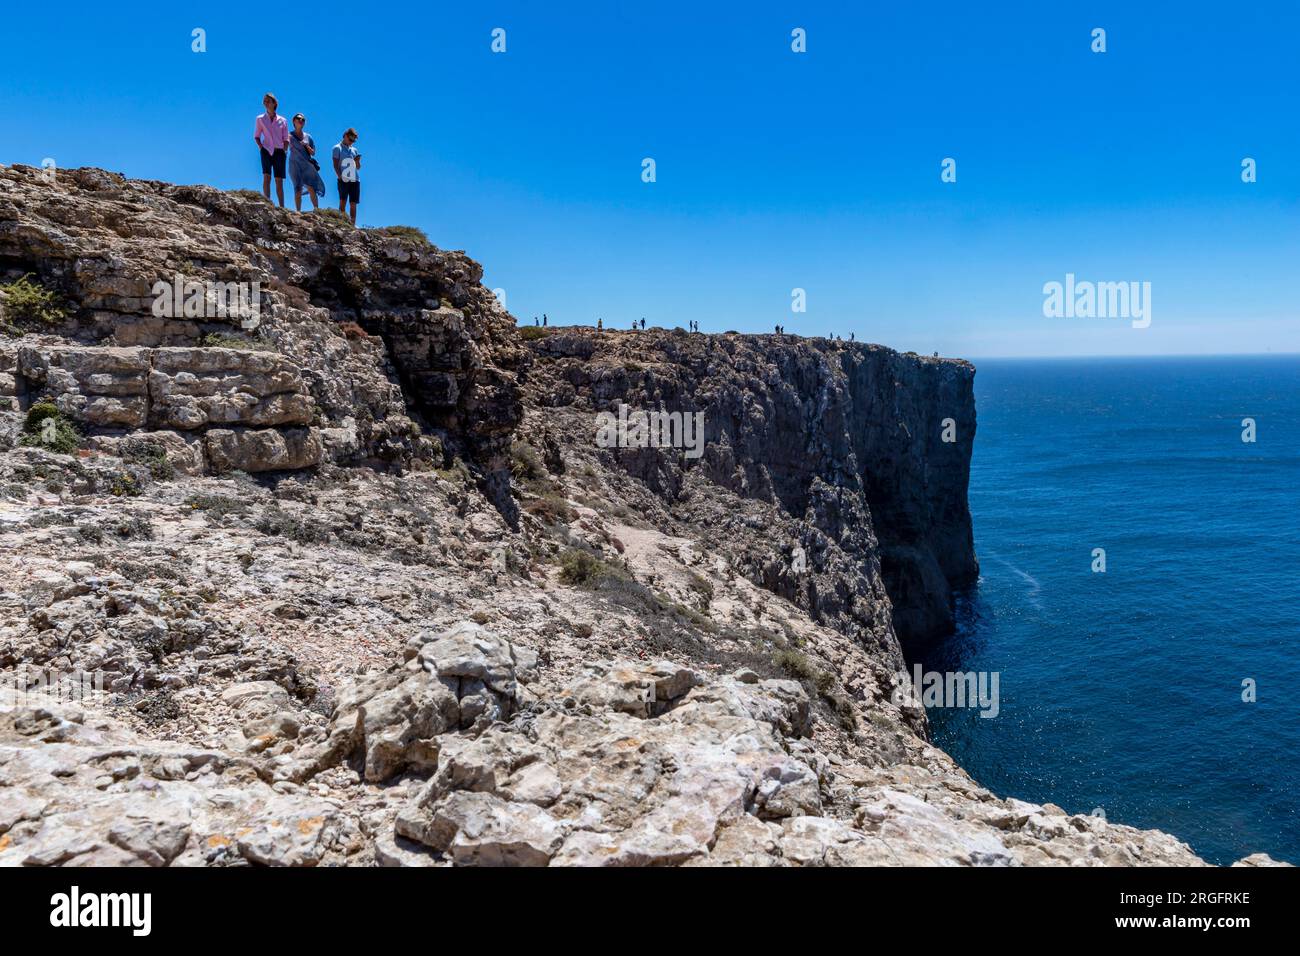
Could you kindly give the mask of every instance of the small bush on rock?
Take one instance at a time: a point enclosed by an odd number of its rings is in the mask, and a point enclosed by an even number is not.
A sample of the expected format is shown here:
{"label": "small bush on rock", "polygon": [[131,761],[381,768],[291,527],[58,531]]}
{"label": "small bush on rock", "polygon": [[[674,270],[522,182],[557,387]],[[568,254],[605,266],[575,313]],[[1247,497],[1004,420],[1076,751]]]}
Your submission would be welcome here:
{"label": "small bush on rock", "polygon": [[69,315],[59,296],[33,280],[30,273],[13,282],[0,286],[6,319],[10,324],[35,323],[51,325],[63,320]]}
{"label": "small bush on rock", "polygon": [[139,477],[129,471],[124,471],[114,476],[108,488],[109,493],[116,497],[131,497],[138,496],[143,491]]}
{"label": "small bush on rock", "polygon": [[378,228],[377,232],[401,238],[412,240],[430,247],[432,244],[424,231],[416,227],[404,225],[395,225]]}
{"label": "small bush on rock", "polygon": [[799,651],[789,648],[780,648],[773,654],[773,662],[782,671],[802,683],[814,699],[819,698],[827,704],[841,727],[846,730],[853,730],[857,724],[852,701],[842,692],[834,675],[817,667],[811,660]]}
{"label": "small bush on rock", "polygon": [[35,404],[28,410],[18,442],[21,446],[43,448],[61,454],[72,454],[80,446],[81,436],[73,424],[65,419],[53,403],[43,402]]}
{"label": "small bush on rock", "polygon": [[318,523],[301,519],[275,506],[265,510],[255,523],[255,529],[269,536],[282,536],[301,544],[327,543],[331,537],[329,530]]}
{"label": "small bush on rock", "polygon": [[209,333],[200,338],[199,343],[201,347],[212,348],[222,348],[249,351],[276,351],[275,347],[271,344],[260,339],[246,338],[231,334]]}
{"label": "small bush on rock", "polygon": [[170,480],[176,475],[174,466],[167,456],[165,448],[156,442],[144,442],[130,448],[122,457],[126,461],[144,466],[155,480]]}
{"label": "small bush on rock", "polygon": [[511,446],[511,473],[513,478],[518,481],[535,481],[545,477],[545,472],[538,452],[531,444],[521,441],[514,441]]}
{"label": "small bush on rock", "polygon": [[568,548],[560,556],[560,580],[567,584],[593,588],[610,579],[622,580],[629,577],[625,571],[612,565],[593,554],[580,548]]}
{"label": "small bush on rock", "polygon": [[246,514],[251,510],[251,506],[246,502],[233,497],[215,494],[196,494],[187,499],[185,503],[191,510],[203,510],[213,519],[219,519],[229,514],[242,515]]}
{"label": "small bush on rock", "polygon": [[565,498],[557,492],[549,491],[525,505],[525,511],[549,523],[554,524],[571,521],[575,514]]}
{"label": "small bush on rock", "polygon": [[49,402],[38,402],[30,407],[25,417],[22,430],[26,433],[35,433],[39,431],[42,422],[49,418],[60,419],[61,414],[56,406]]}

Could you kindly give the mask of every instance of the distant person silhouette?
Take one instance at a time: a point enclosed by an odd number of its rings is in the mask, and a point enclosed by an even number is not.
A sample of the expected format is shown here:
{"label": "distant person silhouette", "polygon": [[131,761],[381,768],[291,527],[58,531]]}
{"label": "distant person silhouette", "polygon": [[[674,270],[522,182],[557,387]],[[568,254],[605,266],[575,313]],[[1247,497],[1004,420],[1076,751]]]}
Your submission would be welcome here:
{"label": "distant person silhouette", "polygon": [[542,320],[542,324],[544,327],[547,326],[548,320],[547,314],[543,314]]}

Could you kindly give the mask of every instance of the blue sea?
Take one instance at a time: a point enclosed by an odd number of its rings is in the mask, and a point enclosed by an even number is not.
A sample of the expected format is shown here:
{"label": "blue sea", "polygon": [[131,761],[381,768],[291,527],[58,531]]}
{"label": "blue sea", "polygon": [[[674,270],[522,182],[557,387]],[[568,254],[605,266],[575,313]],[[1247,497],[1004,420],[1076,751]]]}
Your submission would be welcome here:
{"label": "blue sea", "polygon": [[[1210,862],[1226,864],[1257,850],[1300,865],[1300,356],[1207,358],[976,361],[977,424],[969,491],[981,581],[960,599],[957,635],[924,659],[927,670],[999,671],[1001,710],[996,718],[979,718],[977,710],[930,709],[935,738],[977,780],[1000,795],[1058,804],[1073,813],[1102,810],[1110,821],[1171,832]],[[1256,442],[1242,442],[1244,418],[1256,421]],[[1243,680],[1255,681],[1257,701],[1243,702]],[[1105,550],[1105,573],[1092,571],[1096,547]]]}

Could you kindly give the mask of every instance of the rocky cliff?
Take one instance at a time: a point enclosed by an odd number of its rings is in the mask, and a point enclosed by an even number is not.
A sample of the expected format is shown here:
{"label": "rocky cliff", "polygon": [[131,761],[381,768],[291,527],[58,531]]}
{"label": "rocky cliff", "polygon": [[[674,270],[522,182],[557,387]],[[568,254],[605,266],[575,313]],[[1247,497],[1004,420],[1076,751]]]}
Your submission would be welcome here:
{"label": "rocky cliff", "polygon": [[[903,355],[879,346],[786,336],[694,335],[679,331],[622,332],[562,331],[535,338],[528,344],[538,360],[529,374],[530,405],[540,409],[577,411],[577,415],[543,417],[569,426],[555,429],[569,448],[593,444],[596,412],[632,409],[703,414],[703,451],[698,461],[656,448],[615,449],[611,459],[667,504],[737,544],[734,562],[753,582],[792,601],[851,636],[891,648],[890,625],[904,645],[930,641],[952,631],[952,591],[974,583],[978,574],[966,494],[975,425],[972,366],[962,361]],[[772,511],[757,527],[731,499],[765,503]]]}
{"label": "rocky cliff", "polygon": [[[927,741],[924,709],[899,691],[905,642],[931,639],[949,624],[949,594],[977,574],[964,495],[974,423],[970,365],[833,342],[671,332],[520,331],[481,284],[478,265],[405,229],[355,230],[332,215],[281,212],[255,196],[127,179],[97,170],[41,171],[0,167],[0,865],[516,865],[1199,864],[1175,837],[990,794]],[[695,450],[597,441],[600,414],[621,407],[702,415],[704,444]],[[220,309],[255,284],[257,308]]]}
{"label": "rocky cliff", "polygon": [[[307,468],[326,461],[404,466],[459,456],[474,466],[494,499],[507,510],[508,439],[522,413],[512,368],[521,356],[510,319],[480,282],[482,268],[462,254],[442,252],[418,236],[380,230],[354,230],[333,216],[290,217],[257,198],[210,189],[131,180],[95,169],[65,170],[52,182],[39,172],[16,167],[0,173],[0,277],[30,277],[68,306],[60,320],[30,323],[17,348],[7,348],[1,391],[30,402],[48,400],[92,435],[142,434],[179,452],[188,470],[260,472]],[[218,282],[257,291],[255,314],[237,316],[213,287]],[[159,288],[178,290],[159,308]]]}

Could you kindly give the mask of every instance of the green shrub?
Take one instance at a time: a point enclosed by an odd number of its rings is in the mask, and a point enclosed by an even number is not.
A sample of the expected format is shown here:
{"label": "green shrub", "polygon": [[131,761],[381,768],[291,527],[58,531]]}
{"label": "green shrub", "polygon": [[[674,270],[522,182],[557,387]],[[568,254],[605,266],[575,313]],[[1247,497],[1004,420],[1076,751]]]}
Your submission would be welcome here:
{"label": "green shrub", "polygon": [[535,326],[520,326],[518,327],[521,338],[526,341],[538,340],[551,334],[553,330],[547,327]]}
{"label": "green shrub", "polygon": [[137,496],[143,491],[137,476],[127,470],[115,475],[109,486],[108,491],[116,497],[132,497]]}
{"label": "green shrub", "polygon": [[511,474],[514,479],[522,481],[535,481],[545,476],[545,471],[537,450],[529,443],[522,441],[513,441],[511,447]]}
{"label": "green shrub", "polygon": [[73,424],[65,419],[54,404],[46,402],[41,402],[33,405],[28,411],[23,424],[19,444],[27,447],[39,447],[61,454],[72,454],[81,445],[81,436]]}
{"label": "green shrub", "polygon": [[707,608],[714,596],[714,588],[712,583],[696,572],[688,570],[687,574],[689,587],[699,596],[703,606]]}
{"label": "green shrub", "polygon": [[166,450],[162,445],[155,442],[143,442],[130,447],[122,457],[126,461],[144,466],[155,480],[171,480],[175,475],[175,467],[167,456]]}
{"label": "green shrub", "polygon": [[789,648],[780,648],[773,655],[773,663],[782,671],[804,684],[811,694],[822,699],[829,707],[843,730],[853,730],[856,726],[856,717],[851,700],[840,689],[834,675],[817,667],[804,654]]}
{"label": "green shrub", "polygon": [[49,418],[59,419],[62,417],[57,407],[51,402],[39,402],[32,405],[27,413],[21,430],[26,433],[33,434],[40,431],[41,423]]}
{"label": "green shrub", "polygon": [[0,286],[0,291],[3,295],[5,316],[10,323],[36,322],[50,326],[67,318],[68,312],[58,294],[31,280],[33,275],[29,274],[13,282]]}
{"label": "green shrub", "polygon": [[267,536],[282,536],[301,544],[327,543],[331,537],[330,531],[318,522],[301,519],[277,507],[273,506],[266,509],[255,523],[256,529]]}
{"label": "green shrub", "polygon": [[240,350],[263,351],[276,351],[275,346],[261,339],[245,338],[232,334],[210,333],[200,337],[199,343],[201,347],[212,348],[223,348]]}
{"label": "green shrub", "polygon": [[560,572],[559,577],[562,582],[571,585],[595,588],[603,582],[614,580],[629,580],[629,575],[624,570],[608,563],[590,552],[580,548],[568,548],[559,556]]}
{"label": "green shrub", "polygon": [[114,517],[100,523],[101,532],[109,532],[121,539],[128,540],[154,540],[155,532],[151,522],[145,517],[138,515]]}
{"label": "green shrub", "polygon": [[414,241],[427,246],[432,245],[424,231],[416,227],[404,225],[391,225],[374,230],[380,233]]}
{"label": "green shrub", "polygon": [[672,601],[670,607],[677,615],[686,619],[699,628],[705,630],[713,630],[717,627],[712,620],[698,610]]}
{"label": "green shrub", "polygon": [[317,215],[342,222],[351,226],[351,220],[344,212],[333,208],[321,207],[316,212]]}
{"label": "green shrub", "polygon": [[554,491],[547,491],[537,498],[528,502],[524,507],[525,511],[550,523],[568,522],[574,518],[575,513],[564,496]]}
{"label": "green shrub", "polygon": [[795,679],[812,681],[816,677],[818,670],[806,656],[799,652],[788,648],[783,648],[776,651],[773,656],[774,663],[782,670]]}
{"label": "green shrub", "polygon": [[219,519],[229,514],[242,515],[246,514],[251,510],[251,506],[245,501],[232,497],[216,494],[199,494],[192,496],[186,500],[185,504],[193,510],[203,510],[212,518]]}
{"label": "green shrub", "polygon": [[455,484],[467,485],[473,481],[473,476],[467,464],[460,458],[456,457],[447,468],[435,469],[435,473],[440,478]]}

